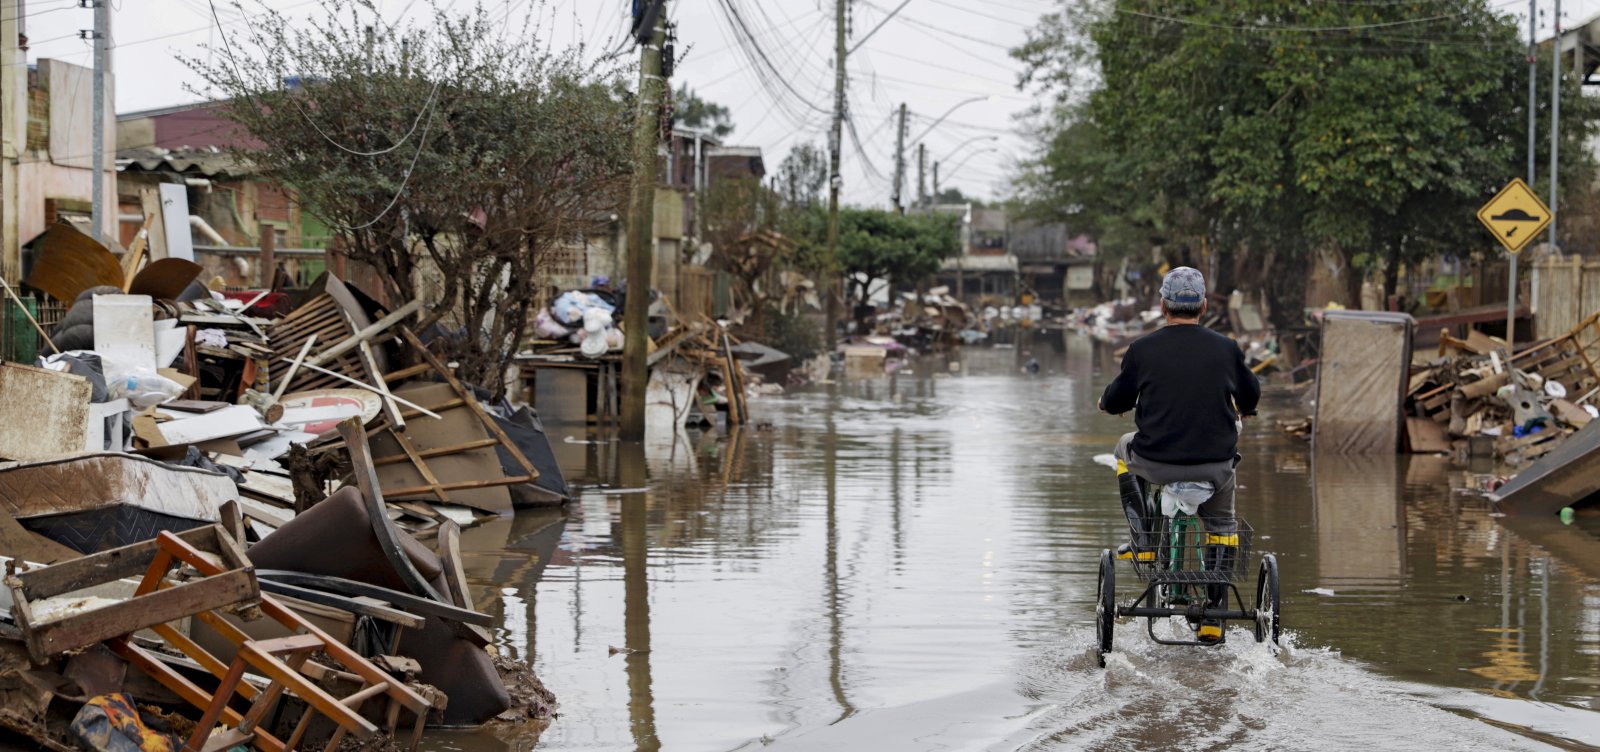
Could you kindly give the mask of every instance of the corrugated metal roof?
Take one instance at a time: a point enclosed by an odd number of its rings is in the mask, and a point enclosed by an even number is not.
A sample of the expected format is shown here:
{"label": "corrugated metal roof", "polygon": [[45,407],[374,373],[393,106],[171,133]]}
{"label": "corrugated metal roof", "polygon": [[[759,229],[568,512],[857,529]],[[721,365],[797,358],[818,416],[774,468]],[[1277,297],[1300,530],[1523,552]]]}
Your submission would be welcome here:
{"label": "corrugated metal roof", "polygon": [[184,149],[170,150],[157,147],[143,147],[117,152],[117,167],[119,171],[167,172],[206,177],[239,176],[249,174],[249,169],[239,158],[228,152],[212,149]]}

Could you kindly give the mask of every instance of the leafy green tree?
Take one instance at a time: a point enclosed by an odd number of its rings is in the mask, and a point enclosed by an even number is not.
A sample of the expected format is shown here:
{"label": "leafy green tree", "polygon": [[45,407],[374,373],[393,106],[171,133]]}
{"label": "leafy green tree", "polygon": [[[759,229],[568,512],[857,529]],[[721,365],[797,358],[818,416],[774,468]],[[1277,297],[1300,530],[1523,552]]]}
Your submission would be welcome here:
{"label": "leafy green tree", "polygon": [[[1393,290],[1400,265],[1433,255],[1490,247],[1472,214],[1506,179],[1521,172],[1527,116],[1521,96],[1527,75],[1525,49],[1513,22],[1481,0],[1399,0],[1381,3],[1286,3],[1275,0],[1222,0],[1198,4],[1168,0],[1070,0],[1046,18],[1014,54],[1027,65],[1027,82],[1052,96],[1037,112],[1039,149],[1019,182],[1022,202],[1030,213],[1077,223],[1115,254],[1212,248],[1222,263],[1222,285],[1258,286],[1269,291],[1276,325],[1298,324],[1309,263],[1318,255],[1333,254],[1354,272],[1346,278],[1358,291],[1361,272],[1383,269],[1386,290]],[[1594,131],[1597,109],[1572,82],[1563,89],[1563,186],[1587,185],[1593,174],[1593,162],[1582,145]]]}
{"label": "leafy green tree", "polygon": [[905,215],[878,209],[842,208],[840,214],[840,232],[837,264],[848,276],[856,291],[855,300],[865,300],[877,282],[886,281],[904,287],[914,285],[936,273],[943,260],[960,252],[959,218],[954,215],[939,213]]}
{"label": "leafy green tree", "polygon": [[549,256],[604,225],[629,183],[631,110],[619,70],[584,62],[577,49],[555,50],[531,42],[531,27],[509,35],[483,6],[459,13],[437,4],[427,20],[402,28],[382,26],[369,7],[325,0],[322,17],[306,25],[268,9],[245,29],[225,32],[216,55],[185,60],[213,90],[229,100],[227,114],[257,142],[240,154],[261,176],[288,186],[306,209],[334,229],[347,257],[376,268],[389,300],[405,302],[423,295],[439,303],[421,326],[442,322],[463,332],[447,344],[467,379],[498,391],[544,281]]}
{"label": "leafy green tree", "polygon": [[707,131],[716,139],[724,139],[733,133],[734,127],[730,110],[725,106],[703,99],[685,85],[680,85],[673,93],[674,110],[679,123],[685,127]]}

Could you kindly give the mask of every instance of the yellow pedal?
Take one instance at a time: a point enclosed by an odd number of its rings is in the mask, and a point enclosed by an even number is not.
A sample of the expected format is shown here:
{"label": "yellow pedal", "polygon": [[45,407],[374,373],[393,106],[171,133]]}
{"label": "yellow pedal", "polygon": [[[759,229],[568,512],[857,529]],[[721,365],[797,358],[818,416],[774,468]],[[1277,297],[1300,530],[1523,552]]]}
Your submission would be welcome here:
{"label": "yellow pedal", "polygon": [[1221,640],[1223,633],[1222,629],[1220,625],[1201,625],[1198,631],[1199,640],[1208,642]]}

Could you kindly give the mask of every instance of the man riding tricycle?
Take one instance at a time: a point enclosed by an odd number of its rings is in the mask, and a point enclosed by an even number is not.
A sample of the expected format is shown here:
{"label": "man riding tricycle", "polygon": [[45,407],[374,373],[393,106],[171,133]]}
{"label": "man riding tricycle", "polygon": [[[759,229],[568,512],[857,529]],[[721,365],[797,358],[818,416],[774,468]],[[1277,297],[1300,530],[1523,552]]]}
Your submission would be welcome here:
{"label": "man riding tricycle", "polygon": [[[1199,324],[1207,305],[1203,275],[1193,268],[1179,267],[1168,272],[1161,287],[1161,306],[1166,326],[1130,344],[1117,377],[1108,385],[1099,402],[1100,410],[1119,416],[1133,409],[1137,430],[1120,437],[1115,453],[1121,501],[1130,529],[1130,541],[1101,556],[1097,622],[1101,666],[1112,647],[1112,629],[1118,617],[1146,618],[1151,638],[1163,644],[1216,645],[1225,641],[1224,623],[1229,620],[1254,620],[1257,641],[1279,638],[1276,558],[1264,555],[1259,571],[1255,609],[1242,610],[1245,600],[1234,583],[1245,572],[1251,544],[1251,528],[1234,513],[1238,437],[1244,420],[1254,416],[1260,395],[1258,380],[1245,364],[1242,351],[1232,340]],[[1115,603],[1115,559],[1129,560],[1146,586],[1140,596],[1126,606]],[[1156,618],[1184,616],[1195,637],[1191,640],[1161,639],[1153,632]],[[1230,593],[1241,608],[1230,608]]]}

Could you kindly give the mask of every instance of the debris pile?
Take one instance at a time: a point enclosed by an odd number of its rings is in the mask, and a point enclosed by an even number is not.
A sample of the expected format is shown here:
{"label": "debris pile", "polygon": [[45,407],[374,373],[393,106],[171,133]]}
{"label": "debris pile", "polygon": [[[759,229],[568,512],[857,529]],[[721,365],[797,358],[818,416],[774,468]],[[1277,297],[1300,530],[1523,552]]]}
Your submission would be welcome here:
{"label": "debris pile", "polygon": [[[647,424],[674,428],[742,425],[747,419],[746,394],[769,379],[766,391],[779,388],[790,367],[790,356],[780,351],[753,343],[742,343],[728,332],[725,323],[706,319],[668,322],[676,318],[668,301],[652,289],[649,319],[650,349],[648,353]],[[530,383],[534,406],[551,406],[551,419],[557,422],[608,424],[620,417],[620,375],[624,338],[619,325],[628,292],[612,289],[606,277],[596,277],[589,288],[564,291],[536,316],[529,347],[515,358],[524,383]],[[659,408],[669,406],[671,418]]]}
{"label": "debris pile", "polygon": [[[419,300],[391,309],[328,274],[294,297],[275,291],[217,294],[198,281],[200,266],[178,258],[144,263],[140,241],[120,259],[64,224],[34,242],[28,288],[69,305],[60,322],[46,327],[17,303],[44,349],[33,363],[0,362],[0,559],[6,571],[0,607],[0,726],[47,749],[118,749],[144,742],[174,749],[340,749],[353,743],[414,745],[424,725],[468,725],[550,715],[549,694],[508,688],[537,685],[530,671],[491,654],[488,616],[475,609],[461,560],[460,530],[521,507],[562,504],[569,493],[538,418],[461,381],[419,333],[428,311]],[[734,384],[740,377],[725,337],[720,350]]]}
{"label": "debris pile", "polygon": [[1513,465],[1523,465],[1555,449],[1568,437],[1600,415],[1594,400],[1600,389],[1600,371],[1595,370],[1596,355],[1600,355],[1600,313],[1596,313],[1562,336],[1533,344],[1507,358],[1503,341],[1473,331],[1465,340],[1442,334],[1437,356],[1411,371],[1405,406],[1406,434],[1411,452],[1455,452],[1460,455],[1493,456]]}

